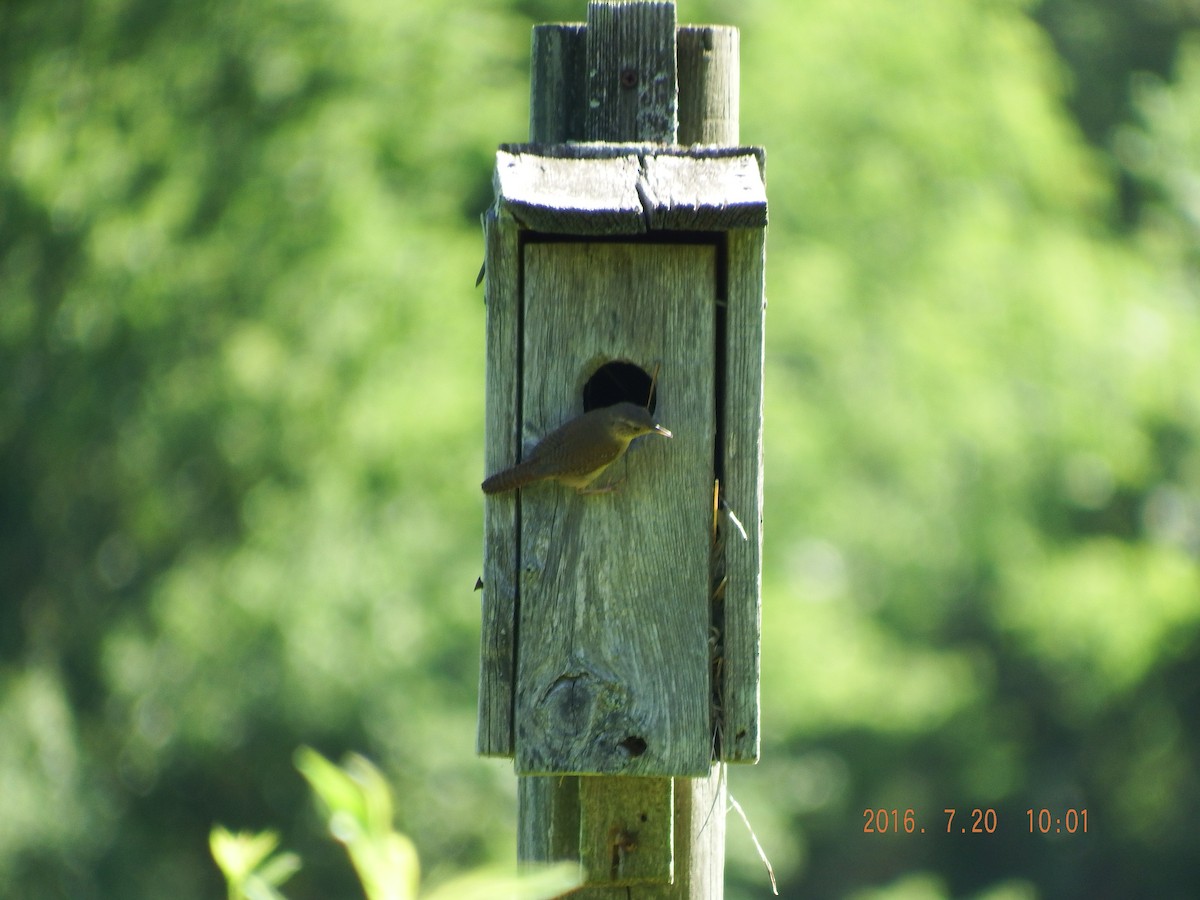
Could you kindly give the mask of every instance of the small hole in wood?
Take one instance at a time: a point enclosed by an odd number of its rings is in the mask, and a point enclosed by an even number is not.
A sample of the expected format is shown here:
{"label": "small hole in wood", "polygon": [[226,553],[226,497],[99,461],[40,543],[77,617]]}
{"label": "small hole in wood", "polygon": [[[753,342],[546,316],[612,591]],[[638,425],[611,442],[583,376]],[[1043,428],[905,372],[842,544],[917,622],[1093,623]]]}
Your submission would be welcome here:
{"label": "small hole in wood", "polygon": [[619,744],[631,757],[635,758],[644,754],[648,747],[647,742],[640,736],[633,735],[622,740]]}
{"label": "small hole in wood", "polygon": [[632,68],[626,68],[620,72],[620,83],[623,88],[627,89],[631,89],[637,86],[639,81],[639,76],[637,70]]}
{"label": "small hole in wood", "polygon": [[622,402],[629,402],[645,407],[653,414],[656,408],[656,387],[650,374],[636,364],[626,361],[612,361],[599,367],[586,382],[582,388],[584,412]]}

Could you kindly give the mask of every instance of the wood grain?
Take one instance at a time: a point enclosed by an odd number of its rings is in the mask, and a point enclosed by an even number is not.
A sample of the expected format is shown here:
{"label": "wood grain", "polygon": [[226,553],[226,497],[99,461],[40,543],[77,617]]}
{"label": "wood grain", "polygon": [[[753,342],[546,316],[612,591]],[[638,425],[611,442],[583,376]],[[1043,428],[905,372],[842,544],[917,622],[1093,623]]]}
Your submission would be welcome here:
{"label": "wood grain", "polygon": [[764,331],[765,302],[764,281],[765,232],[760,229],[732,230],[728,236],[728,277],[726,310],[723,478],[722,496],[747,533],[745,540],[727,518],[720,519],[727,581],[722,605],[722,658],[719,664],[721,708],[721,758],[730,762],[756,763],[759,757],[759,714],[763,468],[762,454]]}
{"label": "wood grain", "polygon": [[[481,650],[477,742],[479,755],[513,756],[513,707],[516,642],[516,615],[518,548],[517,496],[509,494],[485,497]],[[498,471],[515,458],[520,448],[519,343],[520,320],[518,226],[508,213],[490,211],[485,218],[485,287],[487,359],[494,362],[486,367],[485,474]]]}
{"label": "wood grain", "polygon": [[676,10],[674,2],[647,0],[608,0],[601,2],[594,0],[588,5],[587,52],[588,104],[585,121],[585,139],[591,141],[646,141],[672,144],[676,142],[678,123],[676,28]]}
{"label": "wood grain", "polygon": [[583,382],[604,362],[627,359],[649,372],[660,363],[657,416],[675,438],[640,438],[605,477],[625,479],[611,494],[580,495],[550,483],[521,491],[520,646],[517,683],[517,770],[522,773],[706,774],[709,767],[709,557],[713,468],[716,249],[710,244],[526,243],[525,314],[524,355],[523,408],[527,443],[581,412]]}

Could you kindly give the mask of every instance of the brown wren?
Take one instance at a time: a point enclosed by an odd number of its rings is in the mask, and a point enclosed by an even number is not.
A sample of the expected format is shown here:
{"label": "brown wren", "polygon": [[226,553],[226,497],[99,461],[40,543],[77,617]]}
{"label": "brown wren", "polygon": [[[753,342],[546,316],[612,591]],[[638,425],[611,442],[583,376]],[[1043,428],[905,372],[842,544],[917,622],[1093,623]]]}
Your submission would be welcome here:
{"label": "brown wren", "polygon": [[657,423],[645,408],[628,401],[592,410],[568,421],[541,439],[521,462],[486,479],[481,485],[485,494],[495,494],[519,488],[542,480],[553,480],[583,492],[611,464],[624,454],[632,440],[644,434],[656,434],[670,438],[672,433]]}

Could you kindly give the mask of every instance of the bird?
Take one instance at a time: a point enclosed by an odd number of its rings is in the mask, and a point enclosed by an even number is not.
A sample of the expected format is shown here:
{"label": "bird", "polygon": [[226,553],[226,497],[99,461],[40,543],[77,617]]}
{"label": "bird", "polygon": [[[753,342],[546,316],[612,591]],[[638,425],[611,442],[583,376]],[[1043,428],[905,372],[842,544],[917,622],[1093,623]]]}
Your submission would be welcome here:
{"label": "bird", "polygon": [[584,493],[602,492],[589,487],[602,472],[625,453],[631,441],[644,434],[656,434],[670,439],[672,433],[657,422],[647,409],[631,402],[622,402],[613,405],[592,410],[570,420],[542,438],[520,463],[488,477],[482,484],[483,493],[490,495],[506,492],[540,481],[553,480]]}

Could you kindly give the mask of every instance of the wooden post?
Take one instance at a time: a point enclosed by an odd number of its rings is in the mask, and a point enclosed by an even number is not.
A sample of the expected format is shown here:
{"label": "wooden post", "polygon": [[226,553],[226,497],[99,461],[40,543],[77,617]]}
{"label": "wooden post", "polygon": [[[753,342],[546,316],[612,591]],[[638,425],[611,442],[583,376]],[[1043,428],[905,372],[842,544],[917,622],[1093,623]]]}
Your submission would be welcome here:
{"label": "wooden post", "polygon": [[552,483],[486,499],[479,753],[514,757],[519,781],[519,856],[524,861],[579,860],[585,872],[584,898],[721,898],[726,806],[724,763],[757,761],[761,467],[763,275],[766,211],[762,150],[738,146],[737,31],[723,26],[676,26],[673,1],[592,0],[586,23],[534,27],[529,145],[503,145],[496,158],[496,203],[486,216],[487,386],[487,473],[512,465],[535,439],[583,410],[625,400],[649,406],[676,437],[635,443],[616,468],[620,491],[585,497]]}

